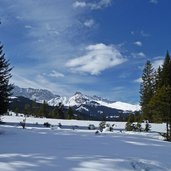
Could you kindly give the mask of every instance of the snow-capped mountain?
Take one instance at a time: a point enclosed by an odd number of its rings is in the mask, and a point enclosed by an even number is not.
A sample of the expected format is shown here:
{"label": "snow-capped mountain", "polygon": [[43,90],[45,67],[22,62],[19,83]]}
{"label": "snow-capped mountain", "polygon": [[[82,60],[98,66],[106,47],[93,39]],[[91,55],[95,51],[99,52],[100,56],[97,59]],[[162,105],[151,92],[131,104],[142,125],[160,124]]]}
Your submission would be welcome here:
{"label": "snow-capped mountain", "polygon": [[97,97],[96,99],[90,96],[85,95],[80,92],[76,92],[73,96],[66,98],[68,97],[57,97],[50,100],[48,102],[49,105],[54,106],[59,105],[57,104],[61,103],[65,106],[71,107],[75,106],[79,106],[85,104],[90,105],[95,102],[96,102]]}
{"label": "snow-capped mountain", "polygon": [[[51,92],[47,90],[38,89],[28,88],[22,88],[15,86],[15,87],[13,91],[13,96],[21,96],[34,100],[36,99],[37,101],[41,102],[44,100],[51,106],[55,106],[61,103],[65,106],[68,107],[75,107],[76,110],[83,111],[81,110],[87,111],[89,110],[88,107],[98,108],[103,106],[104,107],[112,109],[116,109],[124,111],[136,111],[140,110],[140,106],[139,105],[135,105],[123,102],[115,101],[110,101],[97,96],[89,96],[85,95],[80,92],[76,92],[73,96],[69,97],[64,97],[57,95],[55,95]],[[102,109],[97,109],[102,112]]]}

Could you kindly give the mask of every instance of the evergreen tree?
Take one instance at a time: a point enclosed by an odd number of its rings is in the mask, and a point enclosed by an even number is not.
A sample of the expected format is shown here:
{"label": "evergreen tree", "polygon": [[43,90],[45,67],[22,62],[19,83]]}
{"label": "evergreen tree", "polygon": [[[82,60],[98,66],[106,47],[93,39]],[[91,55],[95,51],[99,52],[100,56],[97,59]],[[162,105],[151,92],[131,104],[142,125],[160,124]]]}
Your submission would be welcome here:
{"label": "evergreen tree", "polygon": [[5,59],[5,54],[3,52],[3,47],[0,42],[0,115],[1,115],[7,112],[9,104],[9,99],[10,101],[9,97],[11,96],[11,91],[13,88],[12,84],[9,83],[9,79],[12,77],[11,73],[12,67],[11,69],[9,61]]}
{"label": "evergreen tree", "polygon": [[155,80],[154,93],[156,93],[159,88],[162,87],[162,69],[159,65],[159,69],[158,67],[157,71],[155,71],[155,76],[154,74]]}
{"label": "evergreen tree", "polygon": [[159,122],[166,122],[167,138],[167,139],[171,138],[171,86],[162,86],[157,92],[151,100],[149,104],[153,112],[153,115],[154,121]]}
{"label": "evergreen tree", "polygon": [[41,104],[39,111],[40,116],[46,117],[50,116],[48,114],[48,105],[44,99],[42,106]]}
{"label": "evergreen tree", "polygon": [[[168,50],[167,52],[162,67],[158,68],[153,77],[153,74],[149,74],[151,78],[146,76],[149,75],[144,73],[148,73],[146,72],[149,71],[149,73],[153,73],[152,70],[148,69],[147,64],[146,67],[145,67],[142,79],[144,81],[141,85],[140,94],[141,92],[141,100],[142,112],[147,114],[151,117],[145,117],[151,121],[156,122],[166,122],[166,126],[167,134],[166,136],[167,140],[171,140],[171,60]],[[148,80],[152,82],[150,83],[153,83],[153,79],[155,80],[154,85],[152,84],[145,84]],[[143,79],[145,78],[150,78],[148,79]],[[150,87],[152,88],[150,90],[149,86]],[[150,64],[149,67],[150,69]],[[146,91],[149,90],[151,91]]]}
{"label": "evergreen tree", "polygon": [[151,112],[148,107],[148,105],[150,101],[153,96],[154,92],[155,79],[154,78],[154,70],[150,61],[146,61],[148,62],[146,63],[143,71],[142,80],[142,82],[140,86],[140,104],[142,108],[142,113],[145,119],[148,119],[150,121],[152,120],[152,116]]}
{"label": "evergreen tree", "polygon": [[57,115],[59,116],[56,116],[60,119],[65,119],[64,106],[62,103],[58,103],[60,104],[57,106]]}
{"label": "evergreen tree", "polygon": [[161,79],[160,86],[161,88],[164,84],[165,86],[170,85],[171,87],[171,59],[168,51],[167,51],[164,62],[162,68],[161,75]]}
{"label": "evergreen tree", "polygon": [[67,113],[67,119],[73,119],[74,118],[73,111],[71,107],[69,107]]}
{"label": "evergreen tree", "polygon": [[24,114],[29,115],[31,113],[30,106],[29,104],[25,104],[24,109]]}

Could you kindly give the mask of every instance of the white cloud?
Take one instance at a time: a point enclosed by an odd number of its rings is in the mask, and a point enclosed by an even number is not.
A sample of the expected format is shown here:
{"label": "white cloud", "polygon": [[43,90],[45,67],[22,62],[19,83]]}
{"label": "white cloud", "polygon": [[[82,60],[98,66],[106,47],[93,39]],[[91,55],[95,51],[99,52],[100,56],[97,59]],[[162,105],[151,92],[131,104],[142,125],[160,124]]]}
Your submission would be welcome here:
{"label": "white cloud", "polygon": [[72,71],[77,72],[89,73],[93,75],[97,75],[101,73],[103,71],[107,69],[118,65],[121,64],[126,61],[126,60],[115,46],[111,45],[106,45],[102,43],[98,43],[100,44],[91,45],[87,46],[85,50],[86,50],[86,54],[80,57],[69,60],[66,64],[67,67],[71,68]]}
{"label": "white cloud", "polygon": [[49,74],[49,76],[57,78],[62,77],[64,77],[64,74],[58,72],[54,70]]}
{"label": "white cloud", "polygon": [[31,77],[30,78],[22,75],[19,74],[21,73],[14,73],[13,71],[13,76],[11,80],[9,81],[12,83],[23,88],[33,88],[42,89],[46,89],[53,92],[54,93],[61,95],[68,96],[72,95],[76,90],[71,86],[66,85],[61,83],[55,82],[53,82],[43,75],[41,74],[35,74],[33,78],[33,76]]}
{"label": "white cloud", "polygon": [[28,29],[32,29],[32,26],[30,25],[25,25],[25,28]]}
{"label": "white cloud", "polygon": [[139,79],[134,80],[134,82],[139,83],[143,82],[142,81],[142,78],[137,78]]}
{"label": "white cloud", "polygon": [[73,7],[78,8],[78,7],[82,7],[83,8],[87,6],[86,2],[81,2],[77,1],[73,3]]}
{"label": "white cloud", "polygon": [[93,19],[89,19],[91,20],[86,20],[84,23],[85,26],[90,28],[91,27],[93,26],[95,22],[94,21]]}
{"label": "white cloud", "polygon": [[150,0],[149,2],[154,4],[158,4],[158,0]]}
{"label": "white cloud", "polygon": [[141,36],[144,37],[149,37],[151,35],[145,32],[146,31],[141,30],[140,33]]}
{"label": "white cloud", "polygon": [[129,33],[133,36],[137,36],[148,37],[151,35],[147,33],[143,30],[138,31],[134,30],[133,30]]}
{"label": "white cloud", "polygon": [[136,44],[134,45],[141,47],[142,46],[142,42],[141,41],[137,41],[133,43]]}
{"label": "white cloud", "polygon": [[153,65],[154,69],[158,69],[158,67],[163,65],[164,60],[162,59],[158,59],[160,60],[154,60],[156,61],[152,62],[152,67]]}
{"label": "white cloud", "polygon": [[28,87],[33,88],[37,88],[44,89],[44,85],[41,84],[29,79],[24,76],[22,76],[18,74],[14,73],[16,74],[13,73],[13,76],[10,81],[11,81],[11,83],[19,86],[23,88],[30,88]]}
{"label": "white cloud", "polygon": [[132,56],[135,58],[145,58],[146,56],[143,52],[139,52],[137,53],[132,53]]}
{"label": "white cloud", "polygon": [[97,2],[93,0],[91,1],[93,2],[83,2],[77,1],[73,3],[73,7],[76,8],[80,7],[81,8],[85,8],[86,7],[92,9],[90,10],[95,10],[100,9],[105,7],[109,7],[107,6],[111,5],[112,0],[100,0]]}

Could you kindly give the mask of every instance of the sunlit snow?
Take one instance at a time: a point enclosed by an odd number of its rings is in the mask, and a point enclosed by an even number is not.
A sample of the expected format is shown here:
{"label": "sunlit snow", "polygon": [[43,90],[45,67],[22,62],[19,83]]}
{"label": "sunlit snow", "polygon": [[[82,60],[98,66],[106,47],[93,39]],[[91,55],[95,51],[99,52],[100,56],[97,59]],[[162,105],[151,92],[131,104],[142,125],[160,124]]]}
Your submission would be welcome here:
{"label": "sunlit snow", "polygon": [[[104,131],[98,135],[95,135],[95,130],[90,130],[86,129],[82,130],[78,128],[76,129],[56,129],[37,127],[27,127],[27,123],[42,123],[48,120],[44,118],[27,118],[26,125],[26,129],[23,129],[19,126],[14,126],[0,125],[0,170],[5,171],[83,171],[116,171],[120,170],[125,171],[171,171],[171,143],[164,141],[162,137],[157,133],[130,132],[114,130],[113,132]],[[49,119],[48,122],[51,123],[56,124],[60,122],[64,125],[65,124],[85,126],[91,123],[98,125],[99,122],[91,121],[77,121],[73,120],[69,121],[65,120],[61,120]],[[14,117],[3,117],[3,121],[12,121],[17,123],[23,119],[23,117]],[[114,123],[116,124],[115,128],[122,128],[126,123]],[[164,129],[163,123],[159,125],[156,125],[155,129]]]}

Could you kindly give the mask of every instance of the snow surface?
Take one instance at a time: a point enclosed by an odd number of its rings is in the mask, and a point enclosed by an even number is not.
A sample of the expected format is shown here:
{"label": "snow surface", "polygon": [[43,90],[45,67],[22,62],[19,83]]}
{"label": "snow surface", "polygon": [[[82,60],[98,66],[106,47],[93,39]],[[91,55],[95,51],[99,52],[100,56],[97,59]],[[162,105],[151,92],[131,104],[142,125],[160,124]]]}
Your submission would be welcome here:
{"label": "snow surface", "polygon": [[[156,133],[146,133],[118,131],[111,132],[105,131],[95,136],[95,130],[63,129],[58,128],[54,129],[48,128],[39,128],[27,127],[24,129],[18,126],[10,126],[0,125],[0,171],[74,171],[119,171],[117,170],[126,171],[171,171],[171,143],[162,140],[162,137]],[[90,121],[60,120],[64,124],[64,122],[71,125],[87,125],[88,123],[95,124],[99,122]],[[27,118],[27,122],[35,123],[38,121],[43,123],[48,120],[44,118]],[[21,121],[24,117],[3,117],[3,121]],[[57,123],[60,121],[50,119],[49,122]],[[156,126],[156,129],[163,129],[161,124]],[[122,126],[126,123],[118,123],[117,128]]]}
{"label": "snow surface", "polygon": [[118,102],[109,103],[102,101],[97,101],[99,104],[104,106],[116,109],[118,109],[126,111],[139,111],[140,110],[140,106],[139,105],[135,105],[123,102],[117,101]]}

